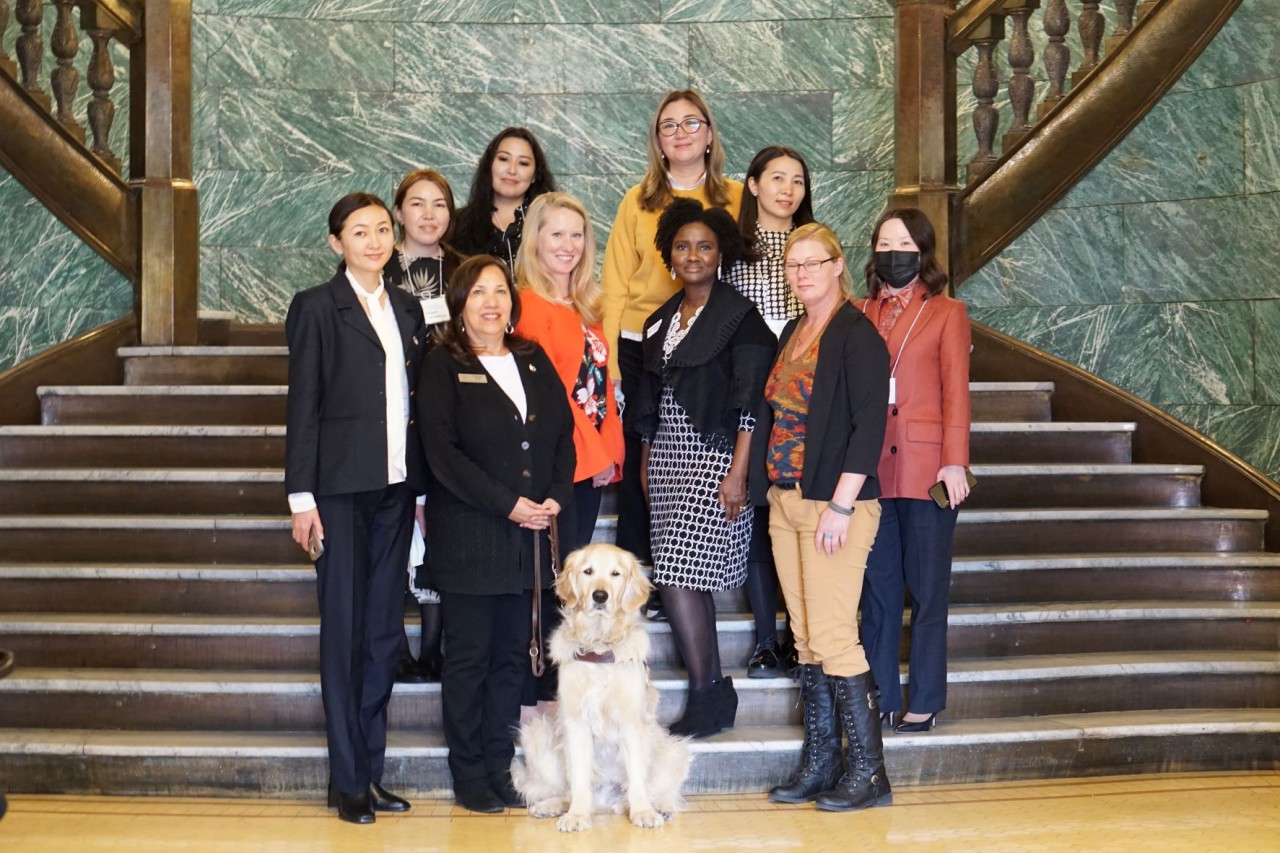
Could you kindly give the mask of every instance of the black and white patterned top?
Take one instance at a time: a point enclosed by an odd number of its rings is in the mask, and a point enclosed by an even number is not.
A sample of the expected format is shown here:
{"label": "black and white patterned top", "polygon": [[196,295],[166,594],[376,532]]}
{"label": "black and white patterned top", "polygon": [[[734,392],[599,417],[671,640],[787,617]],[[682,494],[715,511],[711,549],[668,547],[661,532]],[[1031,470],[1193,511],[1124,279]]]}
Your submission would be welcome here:
{"label": "black and white patterned top", "polygon": [[737,290],[753,302],[766,320],[785,321],[795,318],[803,312],[803,308],[792,292],[786,280],[783,265],[783,250],[790,232],[766,230],[757,225],[754,248],[761,256],[759,260],[751,263],[741,262],[734,265],[725,279]]}

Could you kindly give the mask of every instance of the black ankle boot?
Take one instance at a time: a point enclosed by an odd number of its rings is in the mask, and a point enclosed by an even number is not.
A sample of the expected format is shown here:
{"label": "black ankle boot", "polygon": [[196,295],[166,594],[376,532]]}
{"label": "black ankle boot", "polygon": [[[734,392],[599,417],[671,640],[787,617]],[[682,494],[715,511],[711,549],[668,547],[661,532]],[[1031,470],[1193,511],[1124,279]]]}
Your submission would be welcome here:
{"label": "black ankle boot", "polygon": [[[721,684],[717,682],[704,688],[690,689],[685,709],[681,718],[669,727],[670,734],[678,736],[687,736],[696,739],[708,737],[721,731],[720,720],[722,716],[721,705],[723,701]],[[734,697],[736,707],[736,693]]]}
{"label": "black ankle boot", "polygon": [[837,725],[833,691],[822,671],[820,664],[801,665],[801,699],[803,703],[803,720],[805,732],[801,755],[800,766],[787,782],[770,790],[769,800],[780,803],[798,803],[811,802],[820,794],[834,787],[841,774],[840,733]]}
{"label": "black ankle boot", "polygon": [[713,683],[719,690],[717,710],[717,720],[720,730],[732,729],[736,722],[736,713],[739,703],[739,699],[731,677],[725,676]]}
{"label": "black ankle boot", "polygon": [[846,739],[846,771],[834,788],[819,795],[816,801],[817,809],[833,811],[852,811],[892,803],[892,794],[884,763],[877,693],[871,672],[849,677],[825,676],[833,689],[838,716]]}

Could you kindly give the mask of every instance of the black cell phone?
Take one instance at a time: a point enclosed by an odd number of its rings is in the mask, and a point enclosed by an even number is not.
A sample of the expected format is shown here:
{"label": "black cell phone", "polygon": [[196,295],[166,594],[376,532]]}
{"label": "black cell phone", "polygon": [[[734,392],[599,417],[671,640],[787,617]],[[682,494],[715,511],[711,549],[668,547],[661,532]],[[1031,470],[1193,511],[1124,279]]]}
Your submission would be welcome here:
{"label": "black cell phone", "polygon": [[[946,488],[945,483],[941,480],[936,483],[928,490],[928,494],[940,508],[946,509],[950,507],[949,499]],[[975,486],[977,481],[972,472],[966,469],[966,479],[970,490]]]}

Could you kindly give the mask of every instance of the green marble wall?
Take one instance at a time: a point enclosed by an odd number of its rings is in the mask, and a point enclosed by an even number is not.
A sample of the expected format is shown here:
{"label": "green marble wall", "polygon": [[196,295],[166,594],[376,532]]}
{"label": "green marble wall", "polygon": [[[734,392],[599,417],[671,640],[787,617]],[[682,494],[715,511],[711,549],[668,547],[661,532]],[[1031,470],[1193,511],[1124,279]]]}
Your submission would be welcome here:
{"label": "green marble wall", "polygon": [[1280,0],[1248,0],[1166,98],[1066,198],[960,290],[974,318],[1079,365],[1148,400],[1209,435],[1275,478],[1280,477],[1280,290],[1275,274],[1280,267],[1280,14]]}

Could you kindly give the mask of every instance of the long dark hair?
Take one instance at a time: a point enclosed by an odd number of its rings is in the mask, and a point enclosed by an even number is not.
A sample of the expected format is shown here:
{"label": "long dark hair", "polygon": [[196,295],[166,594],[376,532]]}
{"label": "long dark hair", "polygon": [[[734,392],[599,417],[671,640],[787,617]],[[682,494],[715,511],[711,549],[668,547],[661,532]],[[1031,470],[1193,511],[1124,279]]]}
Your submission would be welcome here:
{"label": "long dark hair", "polygon": [[534,174],[524,199],[525,205],[542,193],[556,190],[555,183],[544,152],[531,131],[523,127],[507,127],[494,137],[482,153],[472,180],[467,205],[458,211],[455,233],[457,245],[464,251],[473,246],[483,245],[487,242],[494,204],[492,166],[501,143],[507,138],[518,138],[527,142],[532,151],[534,159]]}
{"label": "long dark hair", "polygon": [[[520,296],[514,286],[510,285],[510,275],[505,263],[499,259],[489,255],[475,255],[462,262],[449,279],[444,294],[450,317],[449,321],[441,325],[436,334],[437,344],[444,347],[459,361],[465,363],[476,363],[477,357],[463,324],[463,312],[471,290],[482,273],[490,267],[498,268],[510,288],[512,307],[509,322],[512,329],[518,324],[521,311]],[[517,355],[528,356],[539,346],[534,342],[508,331],[503,338],[508,349]]]}
{"label": "long dark hair", "polygon": [[[348,218],[355,212],[366,207],[375,206],[381,207],[386,212],[394,227],[394,218],[390,210],[381,198],[373,194],[365,192],[356,192],[344,196],[331,208],[328,218],[329,234],[336,238],[340,238],[341,232]],[[337,269],[340,274],[346,270],[345,260],[340,260]]]}
{"label": "long dark hair", "polygon": [[655,243],[668,270],[672,269],[672,247],[676,234],[685,225],[697,222],[705,225],[716,237],[721,258],[721,270],[727,272],[742,258],[745,248],[745,244],[730,214],[721,207],[705,207],[695,199],[681,197],[674,200],[659,217],[655,239]]}
{"label": "long dark hair", "polygon": [[868,296],[876,298],[884,284],[875,271],[874,255],[881,226],[889,220],[896,219],[901,220],[920,251],[920,278],[932,296],[941,293],[946,286],[948,278],[936,258],[937,237],[931,222],[923,211],[915,208],[894,208],[882,214],[871,229],[870,242],[870,255],[865,270]]}
{"label": "long dark hair", "polygon": [[[780,157],[790,158],[799,162],[802,168],[804,187],[804,196],[792,215],[793,228],[815,221],[813,211],[810,172],[806,161],[798,151],[787,146],[771,145],[758,152],[750,163],[744,179],[744,186],[751,178],[759,182],[768,163]],[[740,231],[748,247],[748,253],[744,258],[748,263],[760,260],[759,248],[756,244],[756,229],[758,222],[758,198],[745,186],[737,222]]]}

